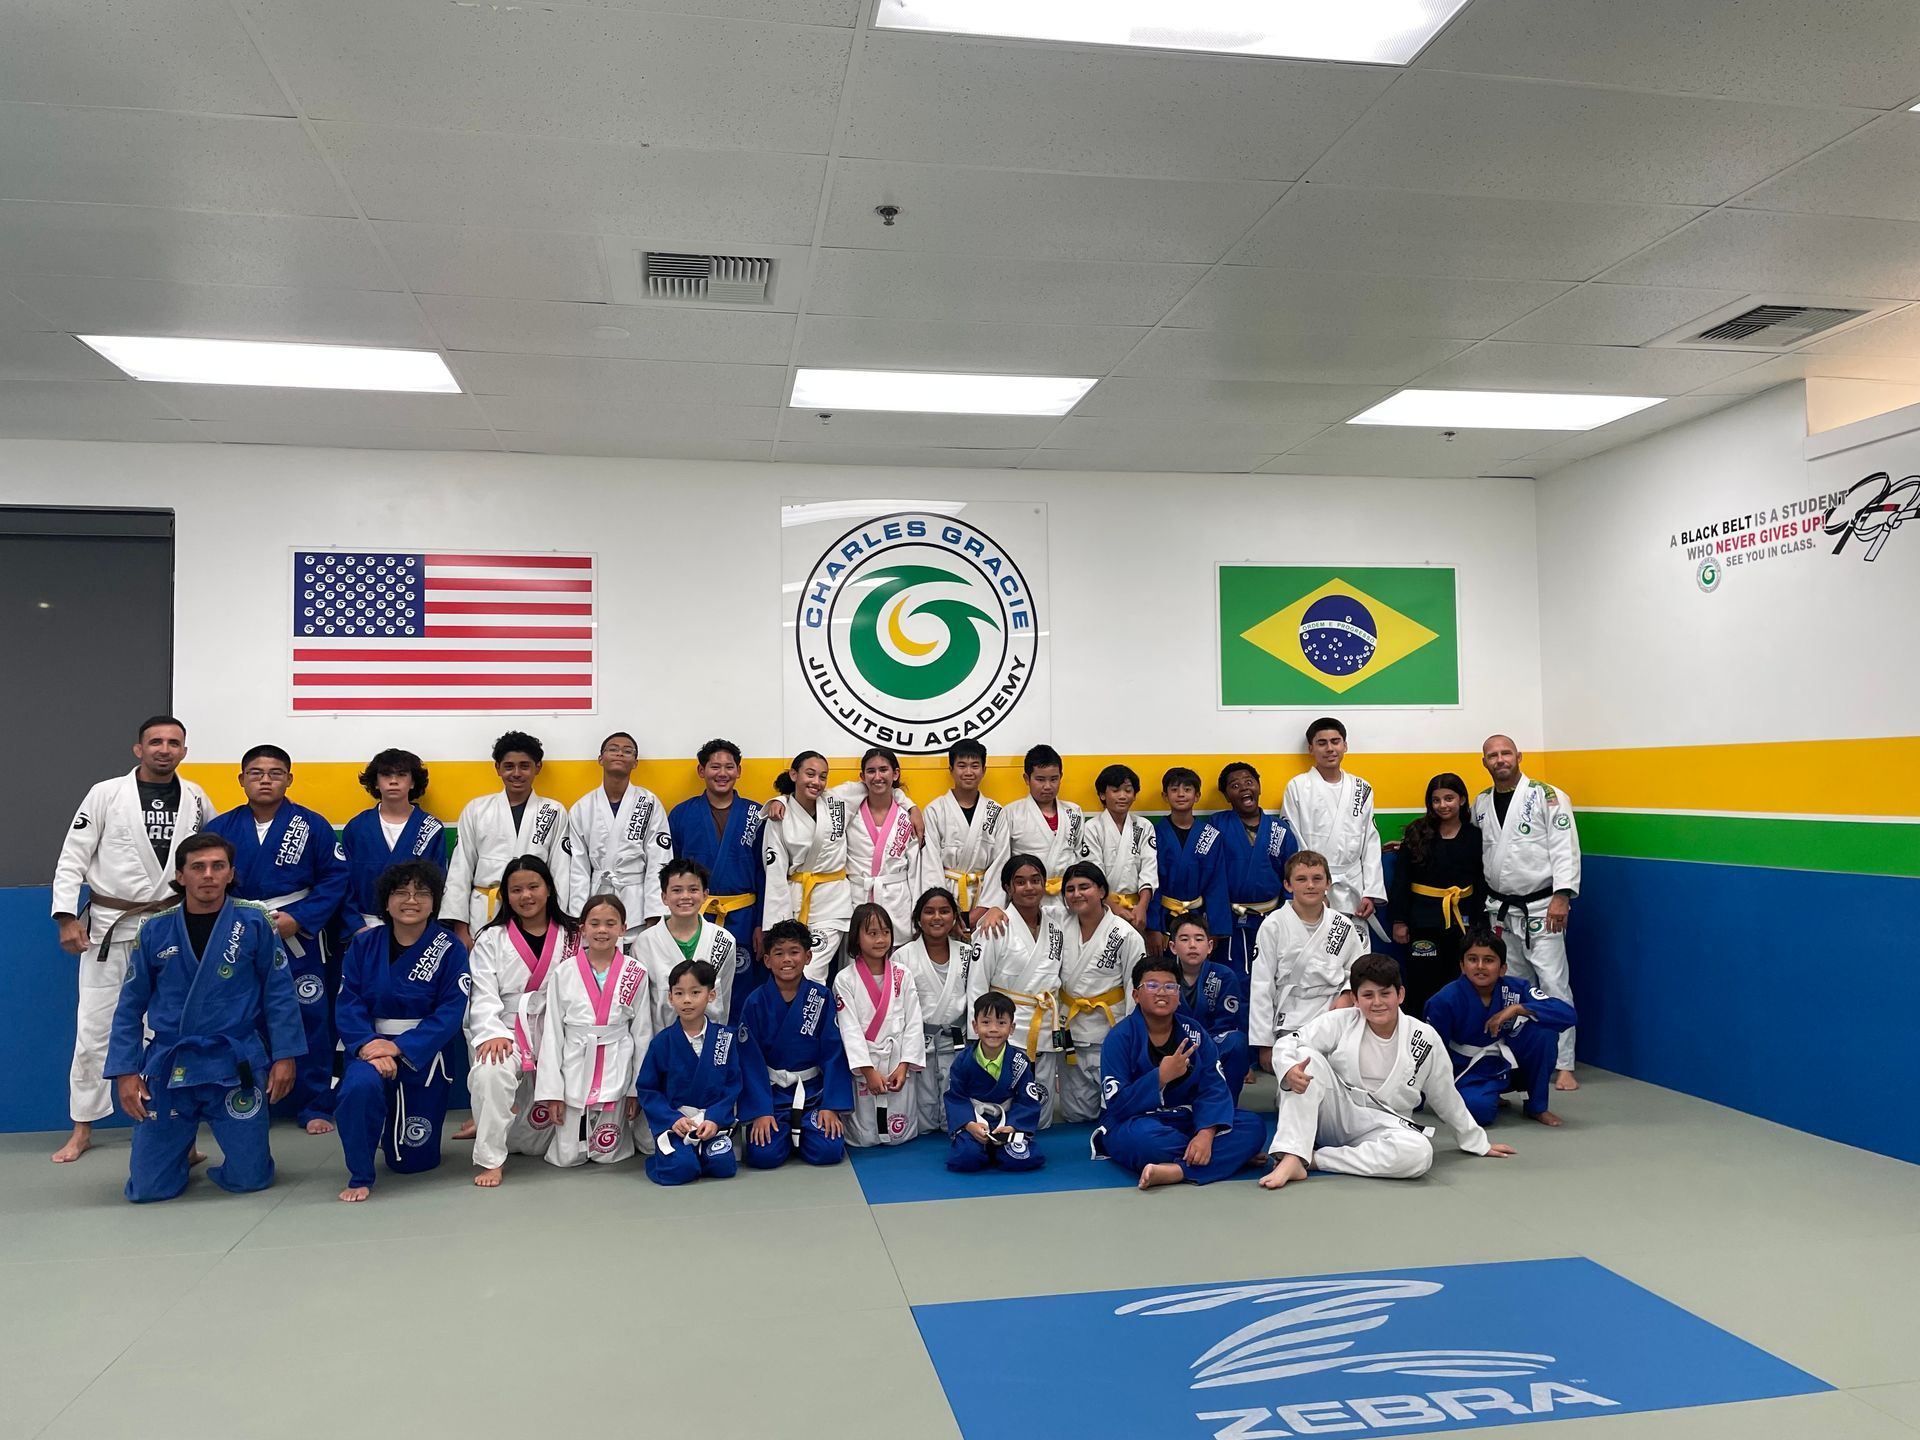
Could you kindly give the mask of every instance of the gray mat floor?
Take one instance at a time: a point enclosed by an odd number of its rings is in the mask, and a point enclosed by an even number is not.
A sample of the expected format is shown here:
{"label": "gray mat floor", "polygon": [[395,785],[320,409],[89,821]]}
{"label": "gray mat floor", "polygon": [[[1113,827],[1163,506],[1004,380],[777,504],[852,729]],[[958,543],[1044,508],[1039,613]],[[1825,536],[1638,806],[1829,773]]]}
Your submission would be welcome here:
{"label": "gray mat floor", "polygon": [[[127,1132],[114,1130],[80,1165],[56,1168],[45,1159],[58,1136],[0,1135],[0,1438],[298,1440],[374,1431],[429,1437],[577,1433],[607,1423],[622,1432],[784,1440],[958,1436],[908,1307],[913,1303],[1582,1254],[1840,1388],[1831,1393],[1722,1407],[1551,1421],[1555,1440],[1712,1437],[1895,1440],[1920,1434],[1920,1170],[1631,1081],[1588,1070],[1556,1133],[1507,1117],[1499,1134],[1522,1154],[1498,1163],[1444,1151],[1429,1178],[1412,1184],[1317,1179],[1275,1196],[1244,1182],[1155,1192],[1086,1191],[868,1207],[851,1169],[792,1169],[670,1191],[646,1183],[638,1163],[571,1173],[517,1159],[498,1192],[474,1190],[463,1144],[431,1176],[384,1178],[367,1205],[337,1203],[344,1176],[334,1139],[276,1129],[279,1181],[260,1196],[231,1197],[198,1179],[180,1201],[144,1208],[123,1203]],[[1072,1433],[1062,1415],[1008,1419],[1007,1436]],[[1137,1243],[1145,1227],[1179,1227],[1188,1243]]]}

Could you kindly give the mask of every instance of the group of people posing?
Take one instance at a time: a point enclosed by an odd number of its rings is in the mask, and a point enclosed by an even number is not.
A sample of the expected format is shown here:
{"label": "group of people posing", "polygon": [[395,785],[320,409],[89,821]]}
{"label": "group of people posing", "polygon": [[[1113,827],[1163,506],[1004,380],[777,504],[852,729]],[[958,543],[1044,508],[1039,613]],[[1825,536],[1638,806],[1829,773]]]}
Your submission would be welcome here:
{"label": "group of people posing", "polygon": [[[1217,780],[1228,809],[1197,817],[1202,779],[1184,766],[1163,775],[1164,819],[1133,814],[1141,779],[1121,764],[1097,775],[1098,813],[1060,799],[1061,756],[1041,745],[1024,757],[1028,795],[1005,807],[981,794],[987,755],[976,741],[949,751],[950,789],[921,809],[901,790],[898,758],[877,746],[839,787],[817,751],[796,755],[765,806],[738,796],[739,748],[715,739],[697,757],[703,792],[670,809],[632,779],[639,745],[618,731],[599,748],[603,783],[568,807],[536,793],[545,753],[534,736],[509,731],[492,751],[502,788],[464,807],[450,854],[443,825],[419,806],[429,775],[410,751],[381,751],[360,776],[374,803],[342,830],[287,798],[294,763],[278,746],[255,746],[240,761],[245,803],[220,815],[178,771],[186,728],[161,715],[139,727],[133,773],[94,786],[76,815],[57,869],[53,906],[63,945],[83,958],[72,1088],[74,1132],[55,1160],[77,1160],[116,1096],[136,1124],[128,1198],[169,1199],[187,1185],[199,1123],[211,1124],[224,1156],[209,1178],[234,1191],[270,1183],[269,1108],[341,1137],[351,1201],[371,1194],[379,1153],[394,1174],[436,1167],[455,1072],[466,1069],[477,1185],[498,1186],[510,1153],[566,1166],[644,1156],[647,1175],[664,1185],[786,1163],[837,1164],[846,1148],[944,1136],[950,1168],[1036,1168],[1052,1121],[1098,1122],[1093,1147],[1152,1185],[1216,1180],[1258,1161],[1273,1187],[1318,1168],[1407,1177],[1432,1163],[1425,1105],[1471,1154],[1506,1154],[1482,1129],[1514,1088],[1526,1114],[1555,1125],[1549,1090],[1575,1088],[1563,929],[1580,880],[1577,832],[1567,797],[1525,776],[1510,738],[1489,737],[1482,758],[1493,783],[1469,806],[1464,780],[1436,775],[1398,851],[1390,898],[1370,785],[1345,770],[1346,728],[1329,717],[1307,729],[1313,768],[1289,782],[1279,814],[1263,809],[1258,770],[1236,761]],[[1275,1134],[1237,1104],[1255,1066],[1279,1078]]]}

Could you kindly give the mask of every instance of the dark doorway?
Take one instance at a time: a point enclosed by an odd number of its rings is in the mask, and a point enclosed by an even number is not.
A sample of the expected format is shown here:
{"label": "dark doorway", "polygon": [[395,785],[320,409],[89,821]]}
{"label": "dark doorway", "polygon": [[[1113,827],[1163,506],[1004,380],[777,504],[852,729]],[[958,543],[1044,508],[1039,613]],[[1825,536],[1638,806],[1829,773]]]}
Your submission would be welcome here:
{"label": "dark doorway", "polygon": [[132,767],[133,728],[145,715],[171,710],[174,515],[169,511],[0,507],[0,729],[18,762],[11,767],[10,786],[19,818],[12,843],[0,847],[0,886],[49,885],[64,831],[90,784]]}

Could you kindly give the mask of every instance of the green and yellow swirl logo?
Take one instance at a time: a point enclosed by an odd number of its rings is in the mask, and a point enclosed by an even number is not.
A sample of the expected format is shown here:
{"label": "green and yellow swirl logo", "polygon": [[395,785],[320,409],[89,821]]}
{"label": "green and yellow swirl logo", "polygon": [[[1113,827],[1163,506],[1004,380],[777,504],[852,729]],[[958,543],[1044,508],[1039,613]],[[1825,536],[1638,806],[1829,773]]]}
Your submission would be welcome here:
{"label": "green and yellow swirl logo", "polygon": [[849,734],[908,753],[935,753],[959,739],[981,735],[1005,718],[1030,682],[1037,648],[1037,621],[1032,594],[1011,555],[976,527],[932,513],[902,512],[878,517],[844,534],[822,554],[803,583],[794,625],[801,671],[818,704]]}

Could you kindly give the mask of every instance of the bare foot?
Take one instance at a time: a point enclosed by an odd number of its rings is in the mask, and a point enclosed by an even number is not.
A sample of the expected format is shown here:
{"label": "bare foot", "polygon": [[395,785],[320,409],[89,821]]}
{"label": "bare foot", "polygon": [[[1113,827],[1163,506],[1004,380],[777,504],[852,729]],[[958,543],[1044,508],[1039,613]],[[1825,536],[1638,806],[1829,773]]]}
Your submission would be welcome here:
{"label": "bare foot", "polygon": [[351,1186],[341,1191],[338,1198],[344,1202],[362,1202],[368,1200],[370,1193],[370,1187],[362,1186]]}
{"label": "bare foot", "polygon": [[1139,1175],[1138,1188],[1143,1191],[1162,1186],[1179,1183],[1185,1179],[1184,1171],[1180,1165],[1173,1163],[1147,1164]]}
{"label": "bare foot", "polygon": [[321,1117],[315,1117],[307,1121],[304,1128],[306,1133],[316,1135],[333,1133],[336,1127],[332,1121]]}
{"label": "bare foot", "polygon": [[1578,1090],[1580,1086],[1572,1070],[1558,1070],[1555,1075],[1553,1085],[1556,1090],[1567,1092]]}
{"label": "bare foot", "polygon": [[1563,1123],[1560,1117],[1550,1110],[1546,1110],[1536,1113],[1528,1112],[1528,1118],[1549,1127],[1559,1127]]}
{"label": "bare foot", "polygon": [[199,1151],[197,1147],[190,1150],[188,1162],[190,1168],[206,1163],[208,1156],[203,1152]]}
{"label": "bare foot", "polygon": [[476,1174],[473,1180],[474,1185],[483,1188],[491,1188],[498,1187],[502,1181],[502,1167],[497,1166],[485,1169]]}
{"label": "bare foot", "polygon": [[1307,1178],[1307,1167],[1301,1157],[1289,1153],[1279,1157],[1271,1169],[1259,1179],[1258,1183],[1262,1188],[1278,1189],[1295,1180]]}
{"label": "bare foot", "polygon": [[92,1127],[90,1123],[76,1123],[69,1139],[61,1148],[52,1153],[50,1158],[53,1163],[62,1164],[74,1162],[91,1147],[91,1131]]}
{"label": "bare foot", "polygon": [[476,1137],[477,1129],[474,1121],[470,1120],[461,1126],[454,1134],[452,1138],[456,1140],[470,1140]]}

